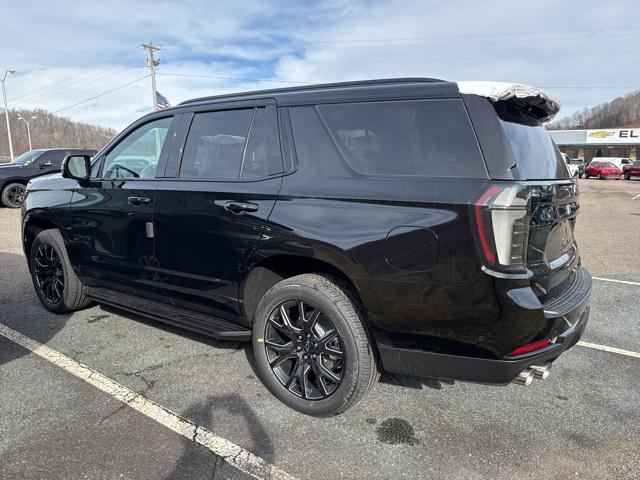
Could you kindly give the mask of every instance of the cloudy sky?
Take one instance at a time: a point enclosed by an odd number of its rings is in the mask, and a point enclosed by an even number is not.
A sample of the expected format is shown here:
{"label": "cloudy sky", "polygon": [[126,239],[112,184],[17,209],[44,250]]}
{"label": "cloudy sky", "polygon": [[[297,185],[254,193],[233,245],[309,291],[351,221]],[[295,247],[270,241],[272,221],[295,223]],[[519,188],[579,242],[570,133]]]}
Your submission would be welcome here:
{"label": "cloudy sky", "polygon": [[378,1],[336,0],[321,2],[263,0],[99,1],[26,1],[0,0],[0,76],[11,66],[17,70],[6,82],[10,108],[44,108],[73,119],[120,129],[151,109],[151,89],[145,53],[139,45],[150,40],[161,46],[157,89],[174,104],[189,98],[226,92],[311,83],[387,77],[420,76],[450,79],[514,81],[545,87],[563,102],[562,116],[640,88],[640,22],[635,18],[636,4],[632,0],[607,2],[593,0],[571,1],[438,1],[420,0]]}

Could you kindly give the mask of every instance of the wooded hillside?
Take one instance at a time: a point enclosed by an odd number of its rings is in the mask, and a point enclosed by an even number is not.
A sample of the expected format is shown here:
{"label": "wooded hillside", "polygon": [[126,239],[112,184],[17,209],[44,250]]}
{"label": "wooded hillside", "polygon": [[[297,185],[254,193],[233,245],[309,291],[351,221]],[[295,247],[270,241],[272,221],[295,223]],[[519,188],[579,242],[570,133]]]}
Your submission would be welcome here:
{"label": "wooded hillside", "polygon": [[[14,156],[18,156],[29,149],[26,124],[17,118],[22,117],[27,119],[33,116],[38,118],[30,121],[30,125],[33,148],[73,147],[99,149],[107,143],[117,132],[113,129],[76,122],[55,115],[45,110],[38,109],[34,110],[9,110]],[[0,110],[0,163],[3,160],[8,161],[9,151],[4,110]]]}
{"label": "wooded hillside", "polygon": [[586,108],[568,117],[556,121],[548,125],[548,129],[588,129],[609,128],[640,127],[640,89],[621,97],[616,98],[610,102],[604,103],[592,108]]}

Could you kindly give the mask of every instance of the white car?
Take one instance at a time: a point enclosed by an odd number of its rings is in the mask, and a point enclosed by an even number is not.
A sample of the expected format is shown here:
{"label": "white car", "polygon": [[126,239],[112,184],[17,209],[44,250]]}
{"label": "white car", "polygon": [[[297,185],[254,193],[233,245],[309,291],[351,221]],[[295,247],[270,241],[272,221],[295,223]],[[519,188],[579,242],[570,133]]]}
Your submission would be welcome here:
{"label": "white car", "polygon": [[571,159],[567,154],[563,153],[561,153],[562,158],[563,158],[572,178],[578,178],[580,174],[578,165],[575,165],[571,163]]}

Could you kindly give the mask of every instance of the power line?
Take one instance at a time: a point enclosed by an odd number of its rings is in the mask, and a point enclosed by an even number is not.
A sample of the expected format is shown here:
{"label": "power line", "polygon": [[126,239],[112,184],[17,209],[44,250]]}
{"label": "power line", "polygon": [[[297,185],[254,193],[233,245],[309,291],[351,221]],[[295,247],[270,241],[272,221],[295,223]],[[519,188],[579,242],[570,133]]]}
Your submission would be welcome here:
{"label": "power line", "polygon": [[103,62],[94,64],[84,68],[83,73],[70,75],[50,84],[32,90],[28,93],[15,97],[14,100],[19,100],[32,97],[33,95],[39,96],[42,92],[50,90],[54,91],[61,85],[85,76],[93,76],[94,73],[106,70],[111,70],[114,66],[104,67],[115,60],[130,56],[138,48],[137,48],[127,50],[105,60]]}
{"label": "power line", "polygon": [[74,107],[106,95],[131,85],[149,77],[150,75],[148,74],[135,80],[118,86],[108,91],[99,94],[81,101],[65,107],[51,112],[51,113],[55,114],[60,112],[66,110],[70,109]]}
{"label": "power line", "polygon": [[201,75],[189,74],[162,72],[158,72],[158,75],[165,76],[171,76],[193,78],[212,79],[223,80],[242,81],[265,82],[277,83],[296,84],[309,84],[309,82],[304,82],[287,80],[256,78],[227,77],[219,76]]}
{"label": "power line", "polygon": [[[349,43],[354,44],[389,42],[417,41],[438,39],[465,38],[480,38],[521,37],[537,35],[542,35],[575,34],[580,33],[593,35],[603,31],[609,31],[632,30],[637,31],[640,35],[640,25],[633,25],[631,26],[619,26],[597,27],[582,29],[574,29],[544,30],[525,32],[514,32],[470,34],[434,35],[413,37],[398,37],[376,38],[337,40],[311,40],[307,41],[303,40],[292,41],[287,39],[285,42],[290,45],[308,45]],[[229,42],[219,41],[214,43],[174,43],[165,45],[186,46],[216,46],[223,45]]]}
{"label": "power line", "polygon": [[506,60],[519,59],[538,58],[561,57],[592,56],[607,56],[622,55],[637,54],[637,51],[617,51],[613,52],[588,52],[578,53],[556,54],[523,55],[513,56],[486,56],[482,57],[478,56],[470,57],[440,57],[404,59],[389,58],[370,60],[372,59],[360,60],[355,59],[333,60],[312,60],[300,58],[303,62],[320,64],[329,63],[383,63],[387,62],[391,63],[396,62],[437,62],[485,60]]}

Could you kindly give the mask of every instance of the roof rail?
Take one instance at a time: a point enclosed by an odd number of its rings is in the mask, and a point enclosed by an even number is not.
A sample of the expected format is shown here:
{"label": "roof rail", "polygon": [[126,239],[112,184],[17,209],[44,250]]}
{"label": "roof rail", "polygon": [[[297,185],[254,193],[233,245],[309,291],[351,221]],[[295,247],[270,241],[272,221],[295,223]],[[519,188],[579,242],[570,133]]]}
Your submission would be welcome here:
{"label": "roof rail", "polygon": [[316,90],[357,86],[362,86],[399,83],[416,83],[423,82],[427,83],[444,82],[445,80],[430,78],[414,77],[412,78],[395,78],[367,80],[320,84],[315,84],[303,86],[298,86],[252,91],[201,97],[183,101],[177,105],[183,105],[212,100],[268,94],[273,94]]}

